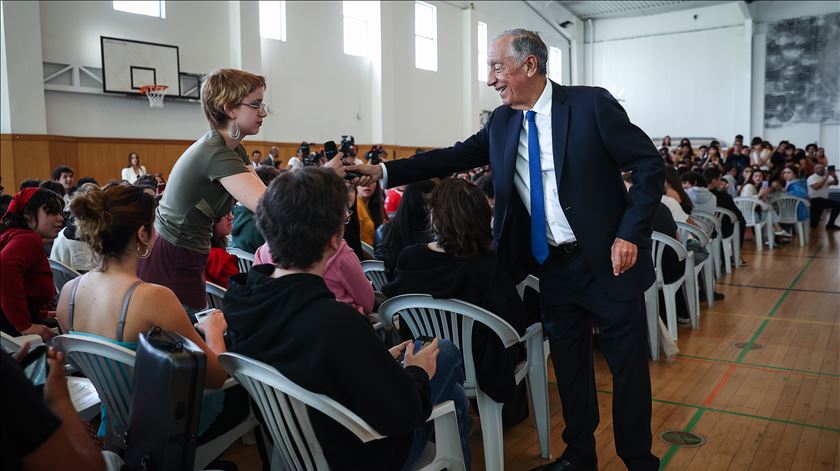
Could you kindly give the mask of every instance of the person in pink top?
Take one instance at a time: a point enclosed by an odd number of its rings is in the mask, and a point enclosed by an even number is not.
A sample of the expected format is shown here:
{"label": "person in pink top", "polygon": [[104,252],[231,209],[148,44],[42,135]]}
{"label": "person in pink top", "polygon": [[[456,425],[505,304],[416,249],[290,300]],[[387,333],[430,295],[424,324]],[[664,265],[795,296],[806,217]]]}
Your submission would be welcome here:
{"label": "person in pink top", "polygon": [[[324,277],[327,286],[339,302],[351,305],[363,315],[367,315],[373,312],[375,298],[372,286],[365,276],[358,258],[343,239],[337,252],[327,262]],[[274,263],[267,243],[259,247],[255,254],[255,264]]]}

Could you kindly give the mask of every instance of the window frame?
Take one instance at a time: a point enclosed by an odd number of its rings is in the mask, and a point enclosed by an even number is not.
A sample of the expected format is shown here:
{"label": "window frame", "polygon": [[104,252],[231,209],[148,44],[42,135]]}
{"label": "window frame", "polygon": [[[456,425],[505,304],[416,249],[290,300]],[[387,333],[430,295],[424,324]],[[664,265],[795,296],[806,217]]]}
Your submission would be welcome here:
{"label": "window frame", "polygon": [[[437,13],[437,6],[423,1],[417,0],[414,2],[415,22],[414,34],[415,42],[415,68],[417,69],[438,72],[438,48]],[[429,31],[432,33],[432,37],[418,33],[418,14],[417,16],[418,7],[428,8],[432,12],[433,26]],[[421,63],[421,57],[418,50],[422,42],[431,43],[432,47],[428,49],[434,53],[431,57],[423,57]],[[428,60],[428,64],[425,62]]]}
{"label": "window frame", "polygon": [[[269,39],[287,42],[287,5],[285,0],[261,0],[258,2],[259,10],[259,23],[260,37],[263,39]],[[268,15],[268,8],[275,3],[279,6],[278,11],[279,19],[271,18],[264,19],[264,13]],[[269,27],[271,21],[279,21],[280,24],[279,31],[275,32],[272,28]]]}

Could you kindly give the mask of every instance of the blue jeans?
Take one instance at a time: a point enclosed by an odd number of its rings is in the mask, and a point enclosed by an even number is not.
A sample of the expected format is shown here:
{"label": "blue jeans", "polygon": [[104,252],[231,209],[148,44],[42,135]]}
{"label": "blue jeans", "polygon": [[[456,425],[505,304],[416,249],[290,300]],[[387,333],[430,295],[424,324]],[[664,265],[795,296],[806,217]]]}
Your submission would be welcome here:
{"label": "blue jeans", "polygon": [[[470,470],[469,419],[469,404],[464,392],[463,385],[465,378],[462,355],[459,349],[450,341],[440,339],[439,344],[439,352],[436,362],[436,372],[430,383],[432,405],[450,400],[454,401],[457,417],[459,432],[466,470]],[[434,433],[434,425],[431,421],[414,430],[412,447],[403,469],[408,469],[419,457]],[[415,349],[419,348],[420,342],[415,340]]]}

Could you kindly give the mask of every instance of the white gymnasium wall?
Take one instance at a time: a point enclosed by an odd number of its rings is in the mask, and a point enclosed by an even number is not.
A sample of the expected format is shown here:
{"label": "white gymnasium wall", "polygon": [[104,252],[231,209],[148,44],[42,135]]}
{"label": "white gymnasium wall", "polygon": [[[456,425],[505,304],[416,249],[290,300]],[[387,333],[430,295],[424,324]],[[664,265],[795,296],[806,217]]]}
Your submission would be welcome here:
{"label": "white gymnasium wall", "polygon": [[[740,97],[748,92],[740,70],[744,60],[744,48],[731,46],[743,43],[743,26],[718,29],[594,43],[594,78],[591,84],[605,88],[617,95],[632,121],[653,138],[666,135],[729,138],[737,133],[747,133],[747,129],[741,129],[739,121],[743,113],[739,108]],[[692,61],[687,58],[709,58],[705,60]]]}
{"label": "white gymnasium wall", "polygon": [[[227,2],[187,2],[167,1],[165,19],[127,13],[114,10],[110,1],[91,2],[41,1],[40,6],[43,61],[62,63],[68,62],[99,67],[101,63],[100,36],[106,36],[177,45],[179,49],[181,72],[206,73],[216,68],[230,65],[230,44]],[[167,102],[164,110],[150,110],[146,99],[47,91],[45,95],[47,129],[50,134],[78,136],[192,139],[204,133],[207,127],[198,104]]]}
{"label": "white gymnasium wall", "polygon": [[[744,109],[744,95],[750,93],[745,77],[750,58],[746,57],[743,16],[736,4],[729,3],[643,17],[597,20],[587,34],[587,84],[606,88],[617,95],[632,121],[654,139],[666,135],[679,136],[716,137],[725,142],[737,133],[749,134],[747,127],[749,111]],[[594,30],[594,44],[590,41]]]}
{"label": "white gymnasium wall", "polygon": [[[0,133],[11,133],[11,122],[9,102],[8,77],[6,55],[6,48],[0,46]],[[0,38],[5,44],[5,17],[3,5],[0,2]]]}
{"label": "white gymnasium wall", "polygon": [[[475,21],[487,22],[489,37],[514,26],[538,30],[549,45],[564,48],[564,72],[570,75],[568,42],[524,2],[430,2],[438,7],[438,69],[437,73],[414,68],[414,2],[381,2],[381,23],[381,52],[368,59],[343,54],[342,2],[287,2],[287,42],[260,39],[256,3],[167,1],[165,19],[114,11],[111,2],[4,2],[5,27],[8,35],[10,10],[14,12],[16,41],[32,46],[16,50],[3,42],[3,53],[10,64],[8,86],[13,95],[26,85],[23,95],[44,103],[45,109],[35,112],[10,105],[10,115],[27,126],[7,129],[8,120],[3,118],[3,132],[33,132],[75,136],[193,139],[207,129],[198,104],[167,101],[164,110],[150,110],[145,99],[42,90],[40,61],[100,66],[100,35],[179,45],[182,72],[205,73],[219,67],[241,67],[265,75],[268,82],[267,102],[274,105],[274,113],[267,119],[258,139],[284,141],[337,139],[341,134],[352,133],[358,141],[421,146],[445,146],[476,131],[481,109],[494,109],[500,102],[497,94],[475,78]],[[18,65],[24,56],[32,63],[23,70]]]}
{"label": "white gymnasium wall", "polygon": [[269,83],[267,101],[275,110],[264,123],[263,138],[291,142],[303,140],[321,142],[338,139],[342,134],[351,134],[360,142],[371,142],[371,68],[369,58],[346,55],[343,51],[342,2],[287,2],[287,42],[262,39],[262,71]]}

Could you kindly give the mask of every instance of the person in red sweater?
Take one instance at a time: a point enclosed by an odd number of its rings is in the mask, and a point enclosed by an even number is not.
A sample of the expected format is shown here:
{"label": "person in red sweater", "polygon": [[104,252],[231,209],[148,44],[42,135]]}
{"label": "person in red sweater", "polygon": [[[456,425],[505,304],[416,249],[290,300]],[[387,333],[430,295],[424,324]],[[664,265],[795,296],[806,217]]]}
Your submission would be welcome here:
{"label": "person in red sweater", "polygon": [[231,212],[226,215],[216,220],[213,227],[213,237],[211,240],[211,248],[205,272],[206,280],[223,287],[227,289],[229,277],[239,273],[236,257],[226,252],[227,238],[232,230],[233,216]]}
{"label": "person in red sweater", "polygon": [[55,314],[47,309],[56,294],[52,274],[44,247],[44,243],[55,239],[62,228],[63,218],[61,213],[64,203],[60,195],[44,188],[25,188],[14,196],[0,223],[0,286],[0,330],[10,335],[39,334],[45,342],[53,336],[52,332],[43,322]]}

